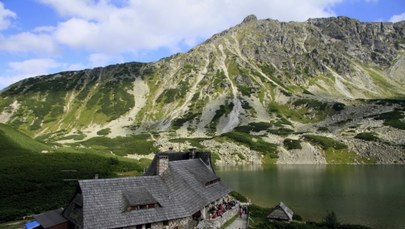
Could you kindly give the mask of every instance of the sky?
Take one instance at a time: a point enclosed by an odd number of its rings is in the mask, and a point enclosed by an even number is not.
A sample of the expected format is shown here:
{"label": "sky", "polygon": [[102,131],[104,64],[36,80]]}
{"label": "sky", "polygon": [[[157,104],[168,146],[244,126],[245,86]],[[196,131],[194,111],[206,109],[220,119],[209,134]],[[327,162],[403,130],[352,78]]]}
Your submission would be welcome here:
{"label": "sky", "polygon": [[304,21],[310,18],[338,16],[347,16],[363,21],[397,22],[405,19],[405,0],[0,0],[0,90],[24,78],[70,70],[77,70],[133,61],[142,62],[152,62],[179,52],[185,52],[209,38],[213,35],[239,23],[248,15],[253,14],[260,19],[272,18],[282,21]]}

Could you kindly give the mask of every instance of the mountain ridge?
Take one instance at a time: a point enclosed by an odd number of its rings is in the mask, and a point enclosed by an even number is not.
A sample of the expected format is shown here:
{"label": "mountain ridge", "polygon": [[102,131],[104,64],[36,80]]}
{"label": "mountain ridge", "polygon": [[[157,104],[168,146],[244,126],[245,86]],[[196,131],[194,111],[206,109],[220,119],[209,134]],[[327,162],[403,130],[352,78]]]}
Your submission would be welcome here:
{"label": "mountain ridge", "polygon": [[[269,19],[259,20],[251,14],[239,24],[215,35],[186,53],[173,55],[152,63],[138,63],[134,62],[78,71],[63,72],[24,80],[10,86],[1,92],[0,103],[0,120],[33,136],[63,143],[75,142],[77,140],[61,141],[59,136],[84,136],[83,140],[98,136],[98,132],[104,130],[109,137],[125,136],[129,134],[160,132],[163,143],[175,137],[210,138],[260,123],[267,123],[267,129],[256,132],[247,131],[252,137],[260,133],[263,137],[253,137],[257,141],[263,140],[278,145],[278,155],[292,158],[292,162],[302,154],[311,156],[310,161],[317,163],[321,161],[312,160],[315,154],[326,155],[327,150],[308,140],[300,132],[305,131],[331,137],[341,141],[356,142],[354,136],[346,137],[341,134],[349,129],[345,124],[336,132],[326,133],[316,130],[320,127],[328,128],[332,121],[349,110],[357,116],[348,123],[361,126],[362,121],[371,119],[376,131],[387,126],[356,110],[371,109],[377,115],[398,110],[397,123],[402,123],[403,107],[402,102],[382,104],[377,101],[360,101],[364,99],[371,100],[405,99],[405,22],[391,23],[364,23],[346,17],[311,19],[304,22],[281,22]],[[405,158],[402,152],[403,138],[394,143],[391,138],[383,140],[398,147],[396,156],[383,163],[404,163]],[[309,149],[287,149],[282,142],[287,137],[300,140]],[[346,151],[368,158],[365,150],[349,147]],[[382,164],[385,159],[381,151],[375,155]],[[387,125],[402,134],[403,130]],[[377,142],[389,148],[388,144]]]}

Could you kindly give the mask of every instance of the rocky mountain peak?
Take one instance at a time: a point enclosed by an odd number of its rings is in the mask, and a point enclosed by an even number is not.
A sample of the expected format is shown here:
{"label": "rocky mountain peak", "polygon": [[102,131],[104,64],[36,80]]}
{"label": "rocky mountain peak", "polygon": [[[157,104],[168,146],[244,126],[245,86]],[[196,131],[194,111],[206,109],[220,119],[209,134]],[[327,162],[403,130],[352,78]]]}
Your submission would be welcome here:
{"label": "rocky mountain peak", "polygon": [[[224,135],[251,147],[259,143],[259,150],[270,148],[272,153],[286,153],[289,146],[283,145],[284,138],[303,143],[301,153],[322,155],[313,141],[326,140],[312,135],[328,136],[348,144],[340,149],[368,156],[389,150],[396,153],[390,161],[402,159],[404,139],[394,142],[395,136],[404,136],[405,132],[389,125],[397,125],[402,129],[404,115],[400,104],[389,102],[368,103],[367,100],[405,98],[405,23],[366,23],[346,17],[310,19],[306,22],[282,22],[268,19],[258,20],[256,16],[250,15],[240,24],[220,33],[186,53],[174,55],[153,63],[127,63],[89,70],[67,72],[27,79],[11,86],[0,94],[0,122],[6,123],[33,136],[38,136],[49,141],[62,141],[66,139],[86,139],[104,134],[111,138],[143,133],[160,133],[162,139],[173,137],[210,138]],[[368,143],[363,142],[364,148],[352,148],[361,141],[355,139],[357,129],[382,137],[380,142],[391,142],[387,144],[378,143],[379,150],[370,149]],[[378,115],[394,111],[395,122],[384,121],[389,115]],[[210,145],[220,144],[213,140],[206,147],[211,150]]]}
{"label": "rocky mountain peak", "polygon": [[252,14],[244,18],[244,21],[243,19],[242,24],[245,23],[254,22],[258,20],[256,16]]}

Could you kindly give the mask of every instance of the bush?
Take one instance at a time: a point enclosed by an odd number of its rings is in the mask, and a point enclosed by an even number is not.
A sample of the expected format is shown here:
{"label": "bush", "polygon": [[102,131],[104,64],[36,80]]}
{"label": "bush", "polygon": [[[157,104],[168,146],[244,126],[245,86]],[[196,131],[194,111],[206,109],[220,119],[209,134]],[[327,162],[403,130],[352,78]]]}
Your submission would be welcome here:
{"label": "bush", "polygon": [[250,123],[246,126],[239,126],[234,129],[237,131],[247,133],[254,132],[258,132],[262,131],[267,130],[272,127],[272,125],[271,123],[261,122],[253,122],[255,123]]}
{"label": "bush", "polygon": [[376,135],[376,133],[372,132],[363,132],[365,133],[360,133],[355,136],[355,138],[367,141],[378,141],[379,139]]}
{"label": "bush", "polygon": [[401,129],[405,130],[405,122],[401,121],[405,116],[404,115],[401,111],[398,110],[394,110],[394,111],[383,113],[375,117],[376,120],[384,120],[384,125],[386,125],[399,129]]}
{"label": "bush", "polygon": [[231,196],[237,200],[241,202],[246,202],[248,201],[247,198],[238,192],[234,191],[232,191],[229,195]]}
{"label": "bush", "polygon": [[282,127],[281,128],[275,129],[269,129],[268,132],[276,135],[283,136],[287,136],[293,133],[294,131],[291,129],[286,128]]}
{"label": "bush", "polygon": [[104,136],[109,134],[110,132],[111,134],[111,129],[109,128],[104,128],[106,129],[99,130],[97,133],[97,135],[101,135]]}
{"label": "bush", "polygon": [[338,221],[337,217],[334,211],[330,211],[332,212],[328,212],[326,216],[324,217],[323,222],[327,227],[332,228],[336,228],[341,224]]}
{"label": "bush", "polygon": [[263,141],[261,138],[252,138],[249,134],[233,131],[234,132],[229,132],[222,135],[223,136],[240,143],[250,148],[250,149],[258,151],[263,153],[264,154],[268,154],[273,158],[277,158],[277,154],[276,153],[277,149],[277,145]]}
{"label": "bush", "polygon": [[325,150],[329,148],[332,148],[336,150],[347,149],[348,147],[348,146],[340,142],[328,137],[316,135],[304,135],[303,138],[310,142],[321,146],[321,148]]}
{"label": "bush", "polygon": [[299,140],[296,140],[287,138],[283,141],[283,145],[289,150],[298,149],[302,149],[302,147]]}
{"label": "bush", "polygon": [[303,219],[301,216],[295,213],[294,212],[293,219],[293,220],[298,221],[302,221]]}

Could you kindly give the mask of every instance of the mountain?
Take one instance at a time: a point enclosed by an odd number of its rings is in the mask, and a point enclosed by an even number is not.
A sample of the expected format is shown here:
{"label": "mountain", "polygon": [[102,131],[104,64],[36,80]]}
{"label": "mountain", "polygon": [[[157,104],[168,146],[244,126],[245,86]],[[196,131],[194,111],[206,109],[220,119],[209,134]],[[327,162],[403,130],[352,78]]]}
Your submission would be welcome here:
{"label": "mountain", "polygon": [[178,142],[179,147],[196,146],[212,151],[218,158],[217,163],[258,163],[265,161],[284,163],[405,163],[405,119],[405,21],[394,23],[365,23],[346,17],[311,19],[304,22],[281,22],[269,19],[259,20],[251,14],[240,24],[218,34],[184,54],[177,54],[152,63],[128,63],[77,71],[64,72],[26,79],[10,86],[0,93],[0,121],[43,141],[67,144],[85,141],[98,136],[112,138],[150,132],[150,137],[162,151]]}

